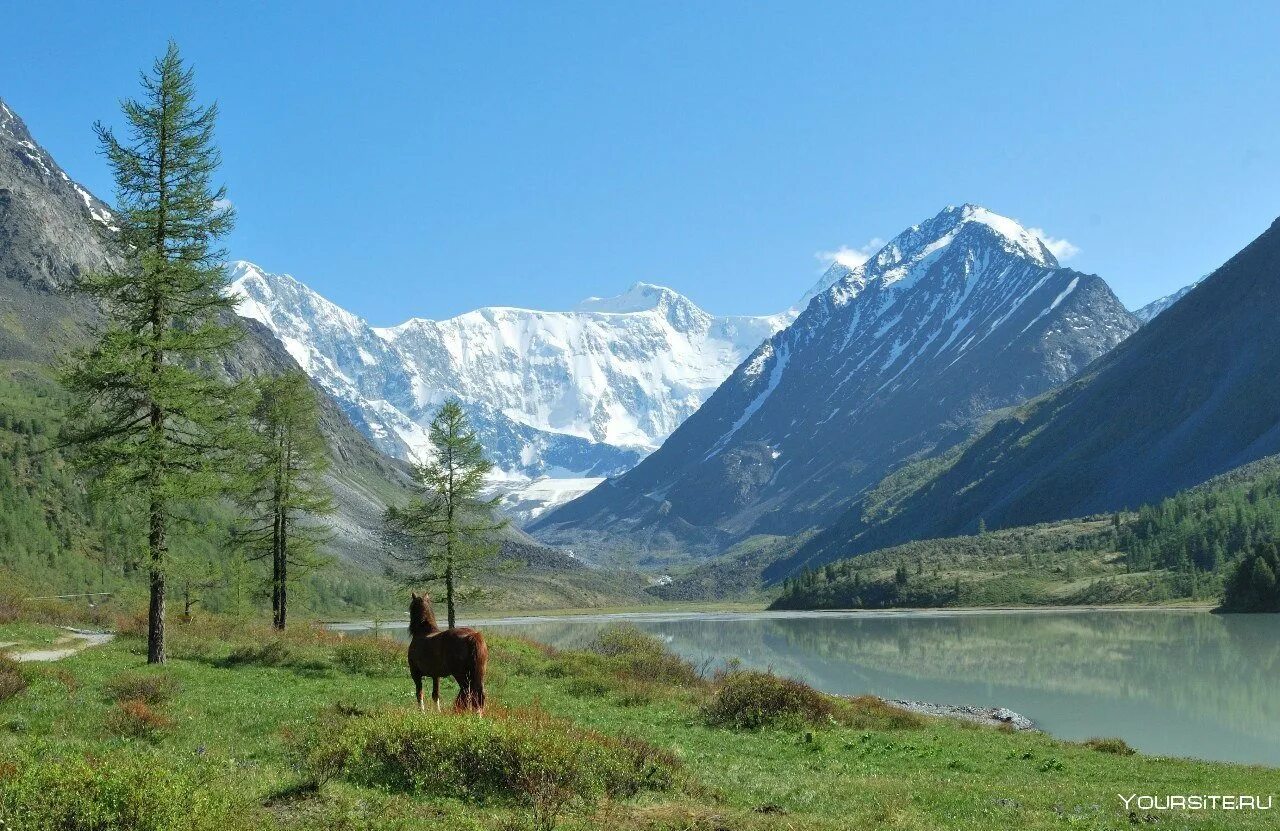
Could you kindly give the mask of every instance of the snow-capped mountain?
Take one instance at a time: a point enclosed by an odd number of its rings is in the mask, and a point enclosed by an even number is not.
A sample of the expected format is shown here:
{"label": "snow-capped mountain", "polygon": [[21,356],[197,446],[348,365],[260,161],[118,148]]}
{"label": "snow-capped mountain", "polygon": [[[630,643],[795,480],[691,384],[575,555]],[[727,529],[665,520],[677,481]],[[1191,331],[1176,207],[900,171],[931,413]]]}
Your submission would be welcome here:
{"label": "snow-capped mountain", "polygon": [[463,401],[499,471],[516,485],[544,476],[590,481],[567,489],[542,485],[515,497],[516,502],[546,494],[574,495],[601,477],[628,470],[689,416],[755,347],[794,318],[794,312],[768,316],[716,317],[671,289],[639,282],[619,297],[587,299],[571,312],[552,312],[503,307],[482,308],[444,321],[415,318],[391,328],[376,328],[324,298],[289,275],[268,273],[249,262],[231,263],[232,290],[242,296],[238,313],[268,325],[304,369],[343,403],[351,417],[386,451],[404,458],[415,458],[427,445],[426,427],[435,409],[450,396]]}
{"label": "snow-capped mountain", "polygon": [[1166,310],[1185,296],[1205,278],[1201,278],[1171,294],[1159,298],[1137,309],[1132,314],[1144,325]]}
{"label": "snow-capped mountain", "polygon": [[925,469],[872,510],[855,503],[842,519],[766,574],[772,579],[840,557],[916,539],[973,533],[981,522],[994,529],[1100,514],[1148,504],[1280,451],[1280,317],[1280,218],[1262,234],[1077,379],[1019,409],[1015,415],[997,422],[944,464]]}
{"label": "snow-capped mountain", "polygon": [[1014,221],[973,205],[952,207],[898,235],[867,262],[856,267],[833,266],[831,285],[808,304],[792,325],[761,345],[667,441],[634,469],[538,519],[531,527],[543,540],[575,543],[589,537],[608,547],[628,548],[639,561],[681,551],[713,552],[733,541],[755,533],[793,533],[828,523],[852,500],[908,458],[962,441],[990,410],[1016,404],[1063,382],[1132,333],[1138,325],[1101,278],[1062,268],[1040,239]]}

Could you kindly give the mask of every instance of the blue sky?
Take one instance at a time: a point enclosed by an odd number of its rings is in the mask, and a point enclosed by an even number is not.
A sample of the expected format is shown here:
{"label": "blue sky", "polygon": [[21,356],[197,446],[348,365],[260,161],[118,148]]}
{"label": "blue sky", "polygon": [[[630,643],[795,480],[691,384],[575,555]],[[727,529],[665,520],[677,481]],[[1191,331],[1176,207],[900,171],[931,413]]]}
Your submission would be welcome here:
{"label": "blue sky", "polygon": [[95,118],[119,123],[116,101],[136,91],[136,74],[174,37],[196,68],[201,93],[220,104],[225,181],[240,215],[230,254],[297,277],[378,325],[414,316],[445,317],[485,304],[567,309],[586,295],[616,294],[638,279],[671,285],[715,313],[764,313],[789,307],[819,275],[818,254],[886,238],[948,205],[974,201],[1079,247],[1067,265],[1102,275],[1131,306],[1165,294],[1221,264],[1280,215],[1280,6],[1227,3],[429,3],[425,4],[285,3],[94,3],[6,4],[0,92],[71,175],[108,199],[112,186],[89,129]]}

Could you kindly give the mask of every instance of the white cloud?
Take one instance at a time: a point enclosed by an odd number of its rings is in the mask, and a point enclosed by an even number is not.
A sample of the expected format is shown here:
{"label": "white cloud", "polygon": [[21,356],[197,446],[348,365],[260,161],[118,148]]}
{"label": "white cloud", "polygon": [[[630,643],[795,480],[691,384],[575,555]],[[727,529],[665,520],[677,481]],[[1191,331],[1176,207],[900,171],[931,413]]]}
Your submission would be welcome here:
{"label": "white cloud", "polygon": [[815,257],[821,264],[821,270],[825,270],[832,264],[837,262],[849,268],[854,268],[864,263],[881,248],[885,245],[885,240],[876,237],[870,240],[864,245],[856,249],[843,245],[832,251],[823,251],[815,252]]}
{"label": "white cloud", "polygon": [[224,198],[214,200],[213,207],[217,210],[223,210],[234,207],[233,201]]}
{"label": "white cloud", "polygon": [[1051,236],[1041,228],[1028,228],[1029,232],[1039,238],[1054,256],[1060,261],[1066,261],[1080,253],[1081,248],[1064,238],[1056,238]]}

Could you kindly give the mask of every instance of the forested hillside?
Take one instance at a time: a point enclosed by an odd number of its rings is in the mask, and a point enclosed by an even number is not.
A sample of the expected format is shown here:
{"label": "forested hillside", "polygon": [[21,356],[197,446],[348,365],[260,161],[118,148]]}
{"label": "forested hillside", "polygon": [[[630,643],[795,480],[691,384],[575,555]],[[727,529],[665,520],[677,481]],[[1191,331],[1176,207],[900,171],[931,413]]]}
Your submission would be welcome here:
{"label": "forested hillside", "polygon": [[[104,592],[127,595],[141,591],[146,576],[138,570],[142,538],[138,519],[128,504],[92,500],[57,445],[57,435],[67,398],[45,367],[14,362],[0,362],[0,523],[0,567],[25,593],[39,596]],[[211,504],[192,516],[175,533],[175,606],[181,611],[189,601],[201,608],[223,611],[245,610],[259,602],[264,581],[252,566],[226,554],[234,513],[229,504]],[[375,574],[352,569],[317,571],[299,580],[298,599],[311,612],[327,614],[385,609],[389,602],[389,584]]]}
{"label": "forested hillside", "polygon": [[835,608],[1026,604],[1146,603],[1181,599],[1216,603],[1239,562],[1280,538],[1280,458],[1272,456],[1137,511],[953,537],[913,542],[838,560],[787,579],[773,608]]}

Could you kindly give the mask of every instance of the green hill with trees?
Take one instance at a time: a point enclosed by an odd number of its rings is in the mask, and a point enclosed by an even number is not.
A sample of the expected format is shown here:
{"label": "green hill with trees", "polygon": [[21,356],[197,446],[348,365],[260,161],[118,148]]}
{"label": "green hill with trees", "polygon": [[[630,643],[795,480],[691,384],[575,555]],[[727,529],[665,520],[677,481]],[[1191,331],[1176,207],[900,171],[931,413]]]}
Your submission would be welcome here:
{"label": "green hill with trees", "polygon": [[1280,458],[1268,457],[1137,511],[1000,530],[966,536],[917,541],[835,561],[786,579],[771,608],[848,608],[1194,602],[1217,603],[1227,591],[1229,609],[1246,610],[1267,608],[1274,598],[1275,543],[1280,537]]}

